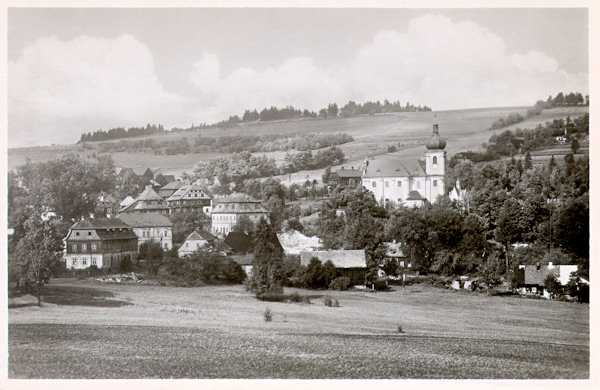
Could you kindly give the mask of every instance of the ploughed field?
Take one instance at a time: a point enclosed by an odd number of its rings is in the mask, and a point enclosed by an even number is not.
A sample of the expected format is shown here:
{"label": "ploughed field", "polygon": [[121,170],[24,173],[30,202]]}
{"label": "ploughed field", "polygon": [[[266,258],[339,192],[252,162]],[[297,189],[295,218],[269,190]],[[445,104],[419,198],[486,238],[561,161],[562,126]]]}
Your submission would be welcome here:
{"label": "ploughed field", "polygon": [[[89,280],[59,279],[51,281],[43,307],[25,306],[9,309],[9,378],[570,378],[589,378],[589,305],[447,290],[424,285],[394,287],[394,291],[374,293],[366,291],[326,292],[286,289],[286,293],[296,292],[312,296],[311,303],[262,302],[245,292],[243,286],[211,286],[196,288],[103,284]],[[340,307],[327,307],[320,296],[326,294],[338,300]],[[272,321],[266,322],[263,315],[267,306],[273,314]]]}

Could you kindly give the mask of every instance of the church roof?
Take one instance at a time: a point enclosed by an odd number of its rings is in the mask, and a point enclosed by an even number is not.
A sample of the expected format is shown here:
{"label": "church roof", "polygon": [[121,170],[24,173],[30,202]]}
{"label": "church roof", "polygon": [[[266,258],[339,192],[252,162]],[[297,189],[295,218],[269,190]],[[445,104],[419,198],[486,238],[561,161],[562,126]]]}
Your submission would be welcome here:
{"label": "church roof", "polygon": [[413,201],[424,200],[424,199],[418,191],[412,190],[414,191],[410,191],[408,195],[407,200]]}
{"label": "church roof", "polygon": [[398,159],[397,156],[390,156],[390,158],[385,158],[371,160],[363,177],[417,177],[426,176],[425,165],[424,161],[418,160],[406,160]]}
{"label": "church roof", "polygon": [[443,138],[439,135],[438,124],[434,122],[433,127],[433,133],[426,143],[426,147],[430,150],[435,149],[444,149],[446,145],[446,142],[444,138]]}

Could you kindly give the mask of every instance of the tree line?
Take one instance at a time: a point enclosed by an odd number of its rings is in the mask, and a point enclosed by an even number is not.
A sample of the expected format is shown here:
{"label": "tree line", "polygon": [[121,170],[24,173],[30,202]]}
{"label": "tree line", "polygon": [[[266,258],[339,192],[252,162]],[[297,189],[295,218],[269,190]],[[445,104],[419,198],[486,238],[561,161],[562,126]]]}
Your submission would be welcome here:
{"label": "tree line", "polygon": [[78,143],[87,142],[93,142],[128,138],[132,137],[145,136],[160,133],[164,133],[166,129],[161,125],[147,124],[146,127],[133,127],[126,129],[121,127],[110,129],[107,131],[99,130],[82,134]]}
{"label": "tree line", "polygon": [[218,137],[207,137],[199,136],[194,139],[183,137],[179,139],[158,141],[152,138],[121,142],[109,142],[101,144],[99,148],[101,152],[144,152],[169,155],[211,152],[231,153],[247,151],[252,153],[294,150],[302,151],[319,149],[331,146],[339,145],[354,141],[353,137],[343,133],[329,134],[313,133],[303,134],[294,133],[286,135],[278,134],[268,134],[259,136],[247,135],[224,136]]}
{"label": "tree line", "polygon": [[585,95],[585,100],[580,92],[574,93],[572,92],[566,95],[560,92],[554,98],[550,95],[546,101],[540,100],[531,108],[527,110],[525,116],[518,113],[512,113],[505,117],[494,121],[490,127],[491,130],[499,129],[505,127],[524,121],[524,120],[540,114],[543,110],[559,106],[566,106],[589,105],[589,95]]}

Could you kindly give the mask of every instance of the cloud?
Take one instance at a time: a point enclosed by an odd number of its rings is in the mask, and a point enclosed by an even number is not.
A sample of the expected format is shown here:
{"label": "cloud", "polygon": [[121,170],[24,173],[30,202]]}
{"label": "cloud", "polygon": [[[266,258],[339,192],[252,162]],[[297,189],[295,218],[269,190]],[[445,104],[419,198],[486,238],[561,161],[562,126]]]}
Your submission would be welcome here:
{"label": "cloud", "polygon": [[191,118],[189,113],[193,103],[190,99],[165,91],[155,73],[152,53],[147,47],[128,34],[114,39],[108,39],[82,36],[66,43],[54,37],[43,38],[28,46],[17,61],[8,63],[8,131],[9,147],[59,143],[71,143],[77,141],[81,133],[98,129],[107,129],[121,126],[126,127],[152,123],[189,124]]}
{"label": "cloud", "polygon": [[310,56],[295,57],[262,69],[253,69],[242,64],[225,75],[218,57],[212,53],[199,53],[189,76],[195,95],[189,96],[165,90],[155,72],[152,51],[130,34],[111,39],[82,36],[67,42],[51,37],[41,39],[26,48],[19,59],[8,64],[8,147],[75,142],[82,132],[143,125],[147,122],[179,127],[201,122],[212,123],[249,109],[291,105],[316,111],[333,101],[342,106],[349,100],[359,101],[386,99],[432,106],[435,110],[498,106],[531,105],[537,100],[560,91],[588,91],[588,74],[573,74],[561,69],[555,59],[539,51],[511,52],[501,38],[481,25],[468,21],[455,21],[445,16],[429,14],[413,18],[404,31],[379,31],[369,43],[357,48],[354,56],[345,62],[323,64]]}
{"label": "cloud", "polygon": [[[227,75],[212,72],[216,76],[210,83],[194,82],[201,91],[216,94],[210,109],[200,112],[219,116],[216,120],[248,108],[260,108],[273,105],[282,106],[291,104],[297,107],[316,110],[333,101],[343,105],[349,100],[359,101],[388,99],[429,105],[439,110],[444,109],[519,105],[531,105],[537,100],[560,91],[588,91],[587,74],[570,74],[559,68],[556,60],[540,52],[510,53],[502,39],[484,27],[469,21],[455,22],[442,15],[423,15],[412,20],[405,32],[383,31],[376,34],[370,43],[359,48],[350,62],[318,67],[314,60],[306,57],[289,59],[279,66],[260,70],[240,68]],[[204,59],[199,61],[192,75],[192,81],[199,79],[197,72],[202,69],[219,69],[217,56],[205,54]]]}

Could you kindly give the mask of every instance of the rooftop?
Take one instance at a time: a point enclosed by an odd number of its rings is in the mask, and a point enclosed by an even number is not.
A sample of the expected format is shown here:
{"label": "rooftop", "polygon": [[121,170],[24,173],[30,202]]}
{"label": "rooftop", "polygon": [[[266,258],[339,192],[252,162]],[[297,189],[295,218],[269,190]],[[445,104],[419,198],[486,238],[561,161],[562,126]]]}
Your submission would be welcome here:
{"label": "rooftop", "polygon": [[418,160],[406,160],[398,158],[398,156],[387,156],[385,157],[381,156],[376,159],[370,160],[364,177],[413,177],[426,176],[425,165],[424,161]]}
{"label": "rooftop", "polygon": [[74,224],[71,229],[101,229],[124,228],[128,229],[131,227],[118,218],[88,218],[90,219],[85,219]]}
{"label": "rooftop", "polygon": [[132,227],[169,227],[173,226],[172,222],[165,216],[160,214],[148,213],[142,214],[123,214],[118,217],[128,225]]}
{"label": "rooftop", "polygon": [[301,265],[305,266],[309,264],[312,258],[316,257],[323,263],[329,260],[333,263],[336,268],[366,268],[366,256],[364,250],[330,250],[326,251],[304,251],[300,253],[301,259]]}

